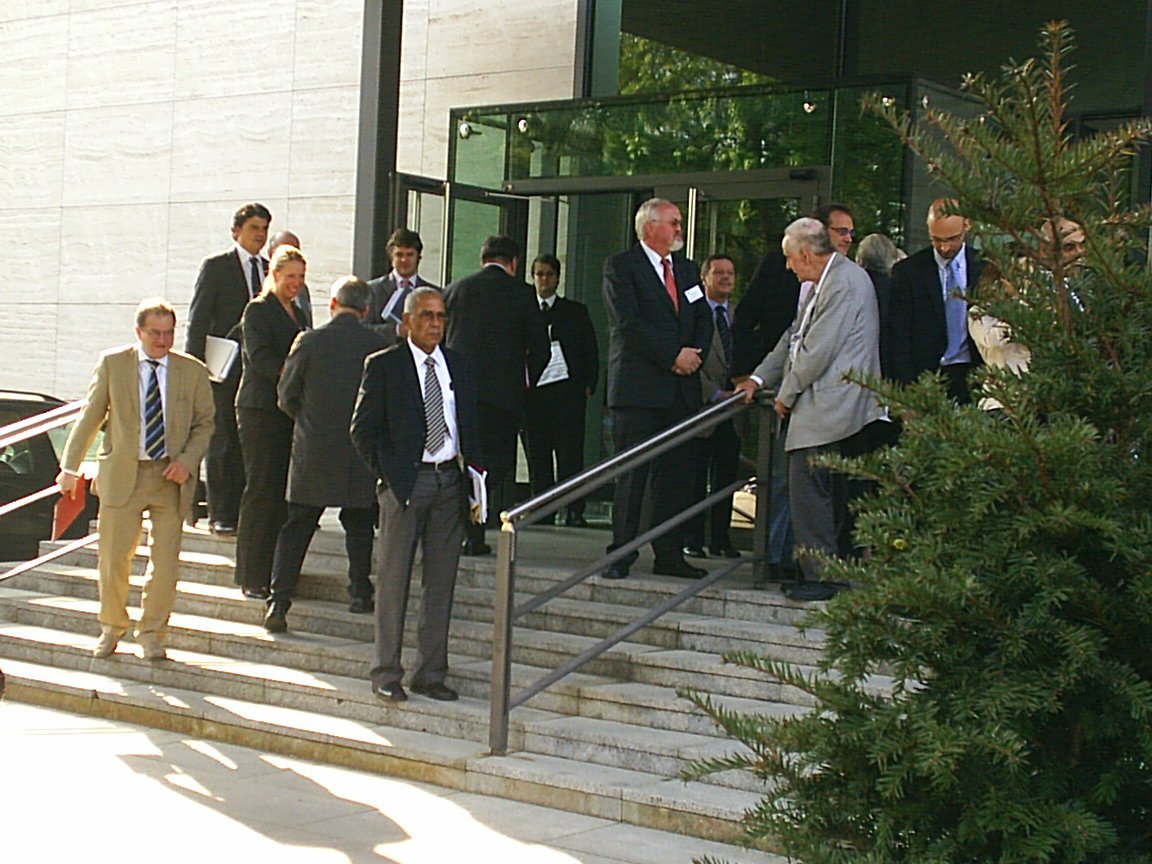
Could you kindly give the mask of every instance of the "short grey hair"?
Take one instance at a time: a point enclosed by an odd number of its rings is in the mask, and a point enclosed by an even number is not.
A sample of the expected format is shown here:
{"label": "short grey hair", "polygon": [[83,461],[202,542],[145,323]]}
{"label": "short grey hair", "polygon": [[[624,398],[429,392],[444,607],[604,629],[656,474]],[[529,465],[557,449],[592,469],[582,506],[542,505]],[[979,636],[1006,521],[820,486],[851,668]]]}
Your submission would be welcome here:
{"label": "short grey hair", "polygon": [[867,236],[860,241],[856,254],[856,263],[865,269],[883,274],[890,275],[893,266],[901,257],[900,251],[893,241],[886,235],[879,233],[874,233]]}
{"label": "short grey hair", "polygon": [[439,289],[428,286],[420,286],[409,293],[405,298],[403,310],[404,314],[413,314],[421,301],[422,298],[432,295],[442,298],[442,295]]}
{"label": "short grey hair", "polygon": [[817,219],[809,217],[802,217],[789,224],[785,230],[781,245],[782,251],[787,255],[790,248],[794,251],[798,251],[806,249],[816,255],[826,255],[831,254],[835,251],[828,233],[827,227]]}
{"label": "short grey hair", "polygon": [[638,240],[644,240],[644,227],[649,223],[659,221],[659,210],[667,206],[674,206],[672,202],[661,198],[651,198],[642,203],[635,214],[635,232]]}
{"label": "short grey hair", "polygon": [[354,275],[347,275],[337,279],[331,286],[331,296],[339,306],[351,309],[361,313],[367,311],[370,292],[369,286],[362,280]]}

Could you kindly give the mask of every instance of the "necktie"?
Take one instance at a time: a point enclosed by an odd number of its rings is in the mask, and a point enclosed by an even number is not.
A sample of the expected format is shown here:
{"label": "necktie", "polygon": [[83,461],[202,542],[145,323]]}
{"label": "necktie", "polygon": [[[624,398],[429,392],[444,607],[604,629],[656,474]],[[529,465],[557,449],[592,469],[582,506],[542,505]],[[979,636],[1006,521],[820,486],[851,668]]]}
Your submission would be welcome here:
{"label": "necktie", "polygon": [[261,280],[259,264],[256,256],[251,256],[250,262],[251,297],[257,296],[261,289]]}
{"label": "necktie", "polygon": [[945,306],[947,335],[948,339],[946,352],[943,359],[945,364],[958,361],[963,350],[967,336],[967,306],[962,293],[957,291],[957,281],[955,271],[955,259],[951,259],[945,267]]}
{"label": "necktie", "polygon": [[149,458],[154,460],[162,458],[165,454],[165,441],[162,403],[157,369],[160,361],[148,359],[151,368],[147,386],[144,410],[145,422],[145,451]]}
{"label": "necktie", "polygon": [[431,454],[436,454],[444,445],[448,431],[444,413],[443,396],[436,370],[436,362],[431,356],[425,360],[424,401],[426,428],[425,449]]}
{"label": "necktie", "polygon": [[662,262],[664,282],[667,291],[672,301],[675,310],[678,315],[679,307],[679,303],[677,287],[672,270],[670,259],[664,258]]}
{"label": "necktie", "polygon": [[716,325],[723,349],[725,358],[726,370],[730,370],[732,365],[733,345],[732,333],[727,318],[726,306],[718,305],[715,309]]}

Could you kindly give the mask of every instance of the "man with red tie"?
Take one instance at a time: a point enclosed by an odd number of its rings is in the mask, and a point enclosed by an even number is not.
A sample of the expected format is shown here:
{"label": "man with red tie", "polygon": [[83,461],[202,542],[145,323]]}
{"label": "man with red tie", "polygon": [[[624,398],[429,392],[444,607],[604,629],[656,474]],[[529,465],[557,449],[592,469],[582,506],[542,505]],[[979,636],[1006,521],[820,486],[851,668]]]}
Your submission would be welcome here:
{"label": "man with red tie", "polygon": [[[619,453],[694,413],[702,405],[699,369],[712,340],[713,323],[696,264],[682,256],[682,217],[676,204],[655,197],[641,204],[634,221],[639,244],[605,262],[603,287],[610,332],[607,386],[614,448]],[[689,506],[691,494],[695,446],[691,442],[666,453],[652,463],[654,492],[652,521],[657,524]],[[609,552],[629,542],[639,533],[641,509],[650,466],[642,466],[616,480],[613,515],[613,537]],[[697,579],[706,572],[685,562],[682,552],[682,531],[672,531],[653,542],[655,574]],[[637,556],[635,551],[604,571],[605,578],[624,579]]]}

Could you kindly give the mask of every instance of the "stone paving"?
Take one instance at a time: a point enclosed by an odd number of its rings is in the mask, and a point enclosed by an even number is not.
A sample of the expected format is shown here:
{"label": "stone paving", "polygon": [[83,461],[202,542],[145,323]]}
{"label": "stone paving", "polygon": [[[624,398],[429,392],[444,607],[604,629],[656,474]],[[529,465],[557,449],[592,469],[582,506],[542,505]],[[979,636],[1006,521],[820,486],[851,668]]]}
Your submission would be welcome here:
{"label": "stone paving", "polygon": [[739,864],[784,864],[777,856],[588,816],[317,763],[137,725],[46,709],[10,701],[0,702],[0,763],[3,767],[1,848],[5,862],[120,862],[140,857],[172,864],[271,860],[279,864],[444,864],[461,861],[509,864],[684,864],[705,855]]}

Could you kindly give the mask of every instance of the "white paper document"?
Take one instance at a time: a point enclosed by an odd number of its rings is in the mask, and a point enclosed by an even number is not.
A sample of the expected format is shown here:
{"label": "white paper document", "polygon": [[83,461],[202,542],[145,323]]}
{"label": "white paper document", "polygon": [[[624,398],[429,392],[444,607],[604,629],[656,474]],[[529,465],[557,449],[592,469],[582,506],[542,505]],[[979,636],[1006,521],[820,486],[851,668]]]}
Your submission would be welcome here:
{"label": "white paper document", "polygon": [[488,503],[486,485],[487,471],[478,469],[468,464],[467,471],[469,483],[469,497],[471,521],[475,524],[485,524],[488,516]]}
{"label": "white paper document", "polygon": [[231,339],[208,335],[205,344],[205,361],[211,381],[218,383],[222,382],[228,375],[232,369],[239,354],[239,344]]}
{"label": "white paper document", "polygon": [[554,339],[551,343],[551,356],[536,385],[541,386],[569,379],[569,370],[559,341]]}

